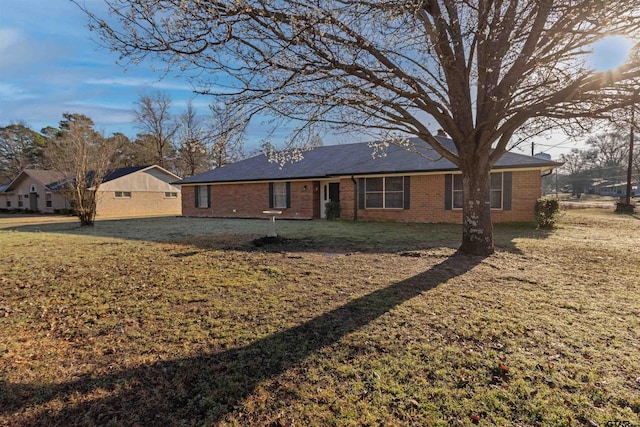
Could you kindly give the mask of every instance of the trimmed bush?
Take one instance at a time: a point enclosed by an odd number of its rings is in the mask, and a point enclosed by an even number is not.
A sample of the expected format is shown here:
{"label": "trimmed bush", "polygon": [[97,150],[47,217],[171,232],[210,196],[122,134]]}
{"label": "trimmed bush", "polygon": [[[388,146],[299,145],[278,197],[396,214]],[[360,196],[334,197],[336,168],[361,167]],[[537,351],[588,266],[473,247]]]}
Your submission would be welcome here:
{"label": "trimmed bush", "polygon": [[330,201],[325,204],[325,213],[327,220],[334,220],[340,217],[340,203],[332,201]]}
{"label": "trimmed bush", "polygon": [[536,201],[535,208],[535,214],[538,228],[553,228],[559,219],[560,213],[560,207],[559,200],[555,198],[541,198]]}

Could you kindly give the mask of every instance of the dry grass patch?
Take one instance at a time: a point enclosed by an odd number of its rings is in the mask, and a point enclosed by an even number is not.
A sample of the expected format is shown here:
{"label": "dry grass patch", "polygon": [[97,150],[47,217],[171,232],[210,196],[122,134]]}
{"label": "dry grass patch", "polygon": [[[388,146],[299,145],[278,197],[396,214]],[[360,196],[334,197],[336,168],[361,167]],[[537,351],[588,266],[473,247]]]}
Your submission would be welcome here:
{"label": "dry grass patch", "polygon": [[521,425],[602,425],[615,420],[640,424],[640,223],[637,218],[596,210],[566,212],[559,229],[546,233],[525,225],[496,226],[499,251],[489,258],[464,257],[453,253],[460,234],[457,226],[278,221],[278,231],[290,240],[279,246],[255,249],[250,241],[266,232],[266,222],[171,218],[99,221],[94,229],[82,229],[72,222],[16,224],[14,217],[0,219],[0,425]]}

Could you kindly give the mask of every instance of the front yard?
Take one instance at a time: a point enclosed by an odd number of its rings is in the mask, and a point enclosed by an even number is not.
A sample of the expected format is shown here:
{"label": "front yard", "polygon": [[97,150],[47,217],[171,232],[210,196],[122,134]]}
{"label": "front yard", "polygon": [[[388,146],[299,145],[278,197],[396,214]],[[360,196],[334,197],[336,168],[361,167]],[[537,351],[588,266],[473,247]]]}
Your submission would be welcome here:
{"label": "front yard", "polygon": [[266,234],[267,221],[170,218],[103,220],[88,230],[65,218],[0,216],[0,426],[47,425],[251,425],[429,425],[604,426],[613,421],[640,422],[640,218],[589,209],[566,212],[558,229],[548,233],[525,225],[496,225],[497,254],[484,258],[455,255],[461,227],[449,225],[290,221],[276,221],[285,242],[256,248],[251,241]]}

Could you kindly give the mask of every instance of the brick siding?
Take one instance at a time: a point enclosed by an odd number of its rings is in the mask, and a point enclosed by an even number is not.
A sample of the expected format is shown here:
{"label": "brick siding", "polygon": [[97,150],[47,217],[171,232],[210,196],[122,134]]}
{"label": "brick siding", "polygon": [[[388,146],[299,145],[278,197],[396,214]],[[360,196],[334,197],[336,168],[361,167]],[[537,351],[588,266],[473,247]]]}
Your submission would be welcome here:
{"label": "brick siding", "polygon": [[[210,184],[210,208],[196,208],[194,191],[196,187],[189,185],[182,186],[182,213],[186,216],[216,217],[231,218],[243,218],[264,217],[262,211],[269,210],[269,182],[262,183],[220,184]],[[312,181],[291,182],[291,190],[290,194],[291,208],[277,208],[276,210],[282,211],[280,218],[299,219],[310,219],[319,218],[319,183]]]}
{"label": "brick siding", "polygon": [[[361,209],[353,202],[358,200],[355,191],[357,185],[349,178],[341,178],[340,183],[341,219],[354,219],[354,209],[357,210],[357,220],[441,223],[462,223],[462,210],[445,210],[444,201],[445,179],[442,175],[411,175],[410,194],[410,209]],[[269,209],[269,183],[228,184],[211,184],[210,189],[211,208],[195,208],[194,192],[195,186],[182,186],[182,213],[186,216],[256,218],[264,217],[261,211]],[[512,210],[492,210],[492,222],[535,222],[534,210],[535,202],[541,195],[541,183],[540,170],[514,171],[512,175]],[[282,209],[282,218],[315,219],[320,218],[320,182],[316,181],[291,182],[291,208]]]}

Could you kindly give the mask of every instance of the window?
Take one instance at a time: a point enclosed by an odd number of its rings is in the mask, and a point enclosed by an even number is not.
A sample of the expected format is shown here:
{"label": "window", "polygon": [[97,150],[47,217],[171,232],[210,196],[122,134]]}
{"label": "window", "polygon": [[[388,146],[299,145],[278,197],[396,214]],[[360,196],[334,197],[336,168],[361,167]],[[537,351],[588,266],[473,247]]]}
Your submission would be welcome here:
{"label": "window", "polygon": [[198,208],[206,208],[210,207],[210,194],[208,185],[196,185],[195,188],[195,206]]}
{"label": "window", "polygon": [[[491,209],[503,209],[503,185],[504,175],[501,171],[497,173],[491,173],[490,178],[490,187],[489,200]],[[463,195],[462,174],[457,174],[452,176],[452,205],[453,209],[463,209]]]}
{"label": "window", "polygon": [[403,209],[404,205],[404,177],[385,177],[383,178],[365,178],[365,208],[398,209]]}
{"label": "window", "polygon": [[6,202],[6,207],[9,208],[11,207],[11,202],[12,201],[8,200]]}
{"label": "window", "polygon": [[46,207],[51,208],[52,206],[52,197],[51,193],[46,193],[45,196]]}
{"label": "window", "polygon": [[286,182],[276,182],[271,184],[270,189],[271,195],[271,199],[270,208],[289,208],[289,196],[290,184]]}
{"label": "window", "polygon": [[165,198],[177,198],[177,192],[165,192]]}
{"label": "window", "polygon": [[22,194],[18,194],[18,207],[21,208],[23,207],[23,196]]}
{"label": "window", "polygon": [[490,187],[490,207],[493,209],[502,209],[503,205],[503,173],[492,173],[490,177],[491,182]]}
{"label": "window", "polygon": [[118,198],[131,198],[131,192],[129,191],[116,191],[115,193],[115,197]]}
{"label": "window", "polygon": [[455,209],[463,209],[463,184],[462,175],[453,175],[453,184],[452,188],[453,194],[452,193],[453,207]]}

